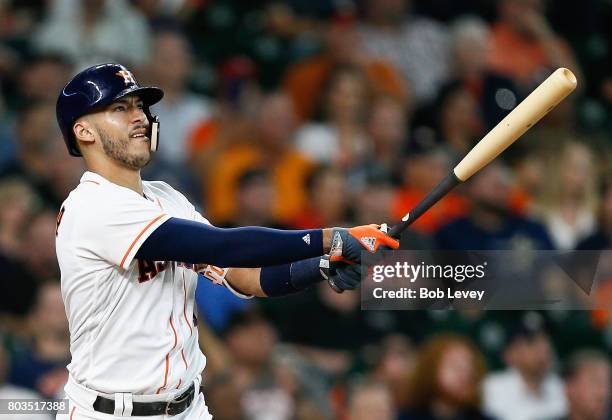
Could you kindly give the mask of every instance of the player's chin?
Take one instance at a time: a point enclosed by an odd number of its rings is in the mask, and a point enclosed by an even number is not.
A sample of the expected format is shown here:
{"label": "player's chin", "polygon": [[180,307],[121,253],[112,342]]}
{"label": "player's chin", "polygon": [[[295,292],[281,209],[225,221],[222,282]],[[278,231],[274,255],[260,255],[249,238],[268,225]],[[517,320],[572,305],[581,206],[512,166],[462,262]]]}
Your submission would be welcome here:
{"label": "player's chin", "polygon": [[146,148],[139,147],[138,150],[132,150],[128,158],[124,161],[133,169],[140,169],[148,165],[152,158],[152,153],[149,146],[148,147],[148,143]]}

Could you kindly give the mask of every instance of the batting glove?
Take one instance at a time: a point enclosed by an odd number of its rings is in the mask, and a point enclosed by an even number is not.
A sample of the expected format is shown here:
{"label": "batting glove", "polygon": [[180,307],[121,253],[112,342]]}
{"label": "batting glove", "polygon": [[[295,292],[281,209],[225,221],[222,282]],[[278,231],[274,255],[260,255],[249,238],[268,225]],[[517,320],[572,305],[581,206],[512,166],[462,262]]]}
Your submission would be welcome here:
{"label": "batting glove", "polygon": [[357,264],[347,265],[335,270],[335,274],[328,279],[328,283],[336,292],[341,293],[345,290],[353,290],[358,287],[361,281],[361,265]]}
{"label": "batting glove", "polygon": [[333,262],[343,262],[349,264],[361,264],[361,252],[365,250],[371,253],[375,253],[379,250],[384,249],[399,249],[399,242],[389,236],[381,230],[379,225],[372,224],[368,225],[359,226],[347,229],[343,228],[334,228],[332,231],[332,242],[330,254],[330,260]]}

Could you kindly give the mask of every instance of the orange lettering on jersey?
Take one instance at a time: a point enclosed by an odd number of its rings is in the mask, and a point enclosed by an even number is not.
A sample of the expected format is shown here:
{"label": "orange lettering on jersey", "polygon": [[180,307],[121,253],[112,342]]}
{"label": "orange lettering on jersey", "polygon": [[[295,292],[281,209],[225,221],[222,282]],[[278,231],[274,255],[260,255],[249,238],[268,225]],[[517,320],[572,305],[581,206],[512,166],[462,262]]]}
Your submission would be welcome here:
{"label": "orange lettering on jersey", "polygon": [[56,227],[55,234],[57,237],[58,233],[59,226],[61,222],[65,211],[65,207],[62,207],[57,217],[56,222]]}

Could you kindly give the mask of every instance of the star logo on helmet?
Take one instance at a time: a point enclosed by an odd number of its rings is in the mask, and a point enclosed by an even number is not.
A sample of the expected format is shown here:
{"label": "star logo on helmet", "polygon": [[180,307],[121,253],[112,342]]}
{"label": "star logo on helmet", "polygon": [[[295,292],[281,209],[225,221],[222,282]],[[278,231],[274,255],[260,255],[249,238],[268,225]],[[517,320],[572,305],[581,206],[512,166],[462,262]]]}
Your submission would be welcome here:
{"label": "star logo on helmet", "polygon": [[136,84],[136,81],[132,73],[126,70],[121,70],[116,73],[117,76],[123,77],[125,85]]}

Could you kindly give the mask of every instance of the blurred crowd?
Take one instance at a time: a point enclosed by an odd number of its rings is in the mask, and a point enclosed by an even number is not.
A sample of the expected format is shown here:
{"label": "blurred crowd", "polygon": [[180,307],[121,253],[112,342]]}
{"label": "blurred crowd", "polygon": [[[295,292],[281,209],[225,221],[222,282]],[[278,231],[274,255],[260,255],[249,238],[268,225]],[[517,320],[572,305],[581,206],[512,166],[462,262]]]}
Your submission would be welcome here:
{"label": "blurred crowd", "polygon": [[[185,193],[213,224],[226,227],[252,225],[299,229],[393,221],[401,217],[447,174],[449,168],[557,67],[571,68],[579,80],[579,88],[500,158],[421,217],[402,238],[403,249],[492,250],[600,250],[612,248],[612,2],[605,0],[561,1],[531,0],[0,0],[0,259],[5,273],[0,280],[0,398],[58,397],[68,375],[69,333],[62,302],[54,244],[56,215],[62,201],[79,182],[84,162],[68,156],[53,111],[58,93],[74,72],[93,64],[116,61],[132,68],[141,83],[162,87],[165,98],[152,109],[161,119],[160,149],[142,178],[164,180]],[[241,302],[221,287],[201,282],[197,292],[202,347],[209,360],[203,383],[207,402],[217,420],[558,419],[609,419],[611,395],[612,293],[594,311],[360,311],[359,293],[335,294],[326,284],[290,298]]]}

